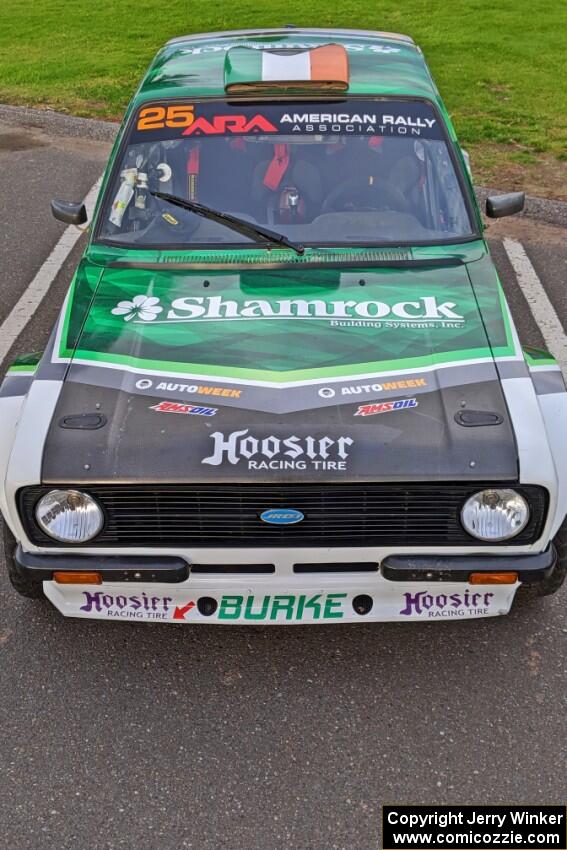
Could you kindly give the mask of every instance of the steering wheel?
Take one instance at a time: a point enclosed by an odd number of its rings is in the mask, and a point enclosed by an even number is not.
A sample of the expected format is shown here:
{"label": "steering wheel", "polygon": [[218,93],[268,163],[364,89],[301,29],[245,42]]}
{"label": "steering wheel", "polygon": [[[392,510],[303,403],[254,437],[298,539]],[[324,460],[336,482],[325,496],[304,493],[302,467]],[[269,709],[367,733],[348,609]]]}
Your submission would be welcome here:
{"label": "steering wheel", "polygon": [[393,209],[402,212],[409,212],[410,206],[402,192],[394,185],[381,178],[369,186],[368,177],[362,178],[348,178],[334,187],[324,200],[321,209],[321,213],[345,210],[350,202],[354,210],[360,211]]}

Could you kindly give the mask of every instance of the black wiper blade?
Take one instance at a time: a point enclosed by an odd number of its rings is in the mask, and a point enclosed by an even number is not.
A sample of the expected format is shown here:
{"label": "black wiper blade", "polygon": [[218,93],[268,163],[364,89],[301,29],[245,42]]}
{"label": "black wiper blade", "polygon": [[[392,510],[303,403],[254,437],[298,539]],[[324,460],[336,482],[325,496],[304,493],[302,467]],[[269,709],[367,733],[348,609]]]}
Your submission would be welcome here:
{"label": "black wiper blade", "polygon": [[151,195],[179,207],[190,211],[205,218],[215,221],[243,235],[256,239],[260,238],[271,244],[287,247],[301,255],[305,252],[304,246],[293,242],[284,235],[224,212],[219,211],[197,202],[184,199],[168,193],[151,191]]}

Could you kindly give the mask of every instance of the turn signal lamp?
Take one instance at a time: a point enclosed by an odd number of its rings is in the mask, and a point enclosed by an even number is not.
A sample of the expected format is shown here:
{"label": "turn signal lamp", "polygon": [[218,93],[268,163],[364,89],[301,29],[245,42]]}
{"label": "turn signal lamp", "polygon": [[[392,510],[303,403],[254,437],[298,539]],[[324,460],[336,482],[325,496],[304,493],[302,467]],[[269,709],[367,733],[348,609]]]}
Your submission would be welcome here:
{"label": "turn signal lamp", "polygon": [[57,571],[53,573],[53,580],[60,584],[102,584],[102,577],[100,573],[83,571]]}
{"label": "turn signal lamp", "polygon": [[518,578],[518,574],[515,572],[489,572],[485,573],[479,572],[469,574],[469,583],[473,585],[496,584],[513,584],[517,582]]}

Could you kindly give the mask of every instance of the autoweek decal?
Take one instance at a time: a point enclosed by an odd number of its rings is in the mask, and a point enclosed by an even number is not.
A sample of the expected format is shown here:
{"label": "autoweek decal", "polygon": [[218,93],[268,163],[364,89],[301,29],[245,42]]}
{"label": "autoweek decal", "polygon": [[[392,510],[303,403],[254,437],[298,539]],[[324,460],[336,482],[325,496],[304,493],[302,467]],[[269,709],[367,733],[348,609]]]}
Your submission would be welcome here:
{"label": "autoweek decal", "polygon": [[331,269],[255,270],[238,274],[202,273],[173,270],[110,269],[105,272],[94,299],[86,280],[78,279],[60,327],[58,357],[64,360],[73,354],[78,362],[97,365],[122,365],[157,375],[190,375],[204,379],[235,380],[280,384],[381,374],[400,369],[413,369],[515,354],[506,312],[496,286],[485,287],[478,303],[464,265],[452,268],[420,270],[392,269],[358,272]]}

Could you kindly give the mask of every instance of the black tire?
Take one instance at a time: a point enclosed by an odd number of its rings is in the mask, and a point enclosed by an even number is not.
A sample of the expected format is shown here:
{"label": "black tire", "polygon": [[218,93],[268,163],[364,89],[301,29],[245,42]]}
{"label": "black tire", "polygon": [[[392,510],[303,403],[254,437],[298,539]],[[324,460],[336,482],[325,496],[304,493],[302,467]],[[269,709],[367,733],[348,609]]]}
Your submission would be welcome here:
{"label": "black tire", "polygon": [[15,591],[22,596],[31,599],[44,599],[43,587],[41,581],[34,581],[21,574],[15,560],[16,541],[14,537],[3,518],[2,517],[1,521],[5,561],[10,582]]}
{"label": "black tire", "polygon": [[548,578],[529,585],[522,585],[521,589],[523,598],[539,598],[551,595],[557,592],[562,586],[567,576],[567,520],[565,520],[553,541],[557,554],[557,560],[554,570]]}

